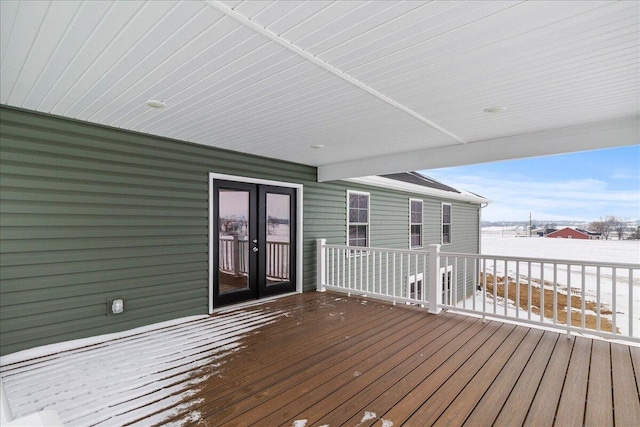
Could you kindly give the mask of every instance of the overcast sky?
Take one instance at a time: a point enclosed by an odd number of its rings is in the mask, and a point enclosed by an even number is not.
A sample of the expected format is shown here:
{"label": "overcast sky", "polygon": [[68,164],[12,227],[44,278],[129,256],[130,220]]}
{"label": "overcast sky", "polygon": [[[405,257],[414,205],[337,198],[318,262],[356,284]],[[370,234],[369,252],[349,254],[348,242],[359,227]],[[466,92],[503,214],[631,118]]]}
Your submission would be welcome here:
{"label": "overcast sky", "polygon": [[492,203],[482,211],[482,219],[486,221],[524,221],[529,219],[529,211],[535,221],[560,220],[593,221],[602,216],[611,215],[630,220],[640,219],[640,145],[602,150],[450,168],[427,170],[421,172],[454,187],[467,190],[491,199]]}

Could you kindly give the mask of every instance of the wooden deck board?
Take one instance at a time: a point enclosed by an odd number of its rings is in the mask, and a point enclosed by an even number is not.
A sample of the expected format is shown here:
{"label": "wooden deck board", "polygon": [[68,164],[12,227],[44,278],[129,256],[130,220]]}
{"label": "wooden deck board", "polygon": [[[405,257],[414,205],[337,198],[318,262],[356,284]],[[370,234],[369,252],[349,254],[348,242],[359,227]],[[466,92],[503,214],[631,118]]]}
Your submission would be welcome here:
{"label": "wooden deck board", "polygon": [[[292,378],[299,379],[300,375],[310,375],[324,370],[324,365],[331,362],[338,362],[350,354],[367,347],[370,343],[380,340],[380,333],[383,325],[388,322],[397,322],[401,324],[416,314],[404,311],[399,313],[380,305],[375,317],[363,316],[367,313],[372,314],[372,305],[367,309],[359,304],[351,302],[348,309],[342,307],[336,313],[344,312],[344,320],[340,321],[338,328],[333,328],[325,322],[331,321],[331,317],[306,318],[299,329],[304,330],[324,324],[324,329],[331,331],[318,340],[306,339],[304,336],[291,344],[278,339],[270,339],[270,335],[278,329],[264,331],[265,345],[258,356],[247,359],[239,356],[225,367],[226,377],[206,386],[198,396],[206,401],[201,410],[202,417],[214,417],[217,423],[221,423],[223,419],[239,414],[252,407],[252,402],[261,397],[276,394],[278,390],[290,388]],[[239,367],[244,375],[240,378],[235,374]],[[247,348],[254,346],[249,340]],[[291,350],[296,354],[288,354]]]}
{"label": "wooden deck board", "polygon": [[586,408],[584,424],[587,427],[591,426],[598,427],[608,427],[614,425],[611,374],[610,344],[606,342],[594,340],[592,344],[592,349],[591,362],[589,372],[589,382],[587,394]]}
{"label": "wooden deck board", "polygon": [[[278,396],[276,400],[280,401],[282,399],[288,402],[286,407],[265,417],[259,418],[264,425],[279,425],[286,424],[293,414],[304,414],[304,418],[308,419],[307,411],[312,402],[321,400],[333,396],[334,402],[345,400],[352,395],[353,381],[366,374],[377,375],[375,369],[386,361],[390,360],[394,363],[406,357],[411,350],[411,346],[415,344],[424,335],[423,322],[419,322],[403,329],[403,335],[398,334],[394,330],[395,338],[401,339],[390,339],[376,343],[362,352],[354,356],[352,360],[347,359],[339,364],[333,365],[329,371],[325,371],[321,376],[321,381],[327,380],[319,386],[303,387],[299,385],[287,390],[287,396]],[[265,402],[270,411],[282,403]],[[327,379],[331,374],[338,373],[334,377]],[[242,421],[252,421],[243,416]],[[344,362],[348,362],[344,370]]]}
{"label": "wooden deck board", "polygon": [[[471,379],[507,338],[515,327],[513,325],[501,324],[491,336],[479,343],[474,338],[470,341],[473,351],[466,352],[459,351],[452,355],[440,366],[397,404],[384,414],[383,418],[399,424],[406,422],[421,408],[429,408],[429,417],[434,417],[444,411],[451,401],[452,397],[456,396],[464,385]],[[425,425],[431,425],[424,419],[415,419],[414,424]]]}
{"label": "wooden deck board", "polygon": [[[411,320],[415,310],[399,305],[396,312],[378,325],[370,322],[371,329],[385,329],[374,338],[365,338],[353,348],[334,353],[317,366],[313,364],[286,379],[288,386],[276,385],[268,392],[247,396],[243,388],[236,389],[243,398],[229,413],[218,409],[202,414],[213,425],[293,425],[295,421],[304,420],[310,425],[344,425],[375,426],[383,419],[398,425],[460,425],[466,421],[471,425],[490,425],[495,421],[497,425],[522,425],[529,414],[531,425],[576,425],[594,414],[593,420],[607,420],[607,399],[600,399],[605,404],[588,406],[586,402],[588,385],[594,399],[611,391],[611,379],[601,388],[588,382],[610,376],[610,360],[606,358],[608,343],[598,341],[592,361],[591,340],[583,338],[568,340],[560,334],[495,322],[482,323],[459,315],[422,316],[415,323]],[[530,409],[533,405],[548,412],[545,417]],[[543,388],[550,385],[557,393],[551,396]],[[407,319],[400,314],[406,310],[412,311]],[[577,390],[581,396],[570,398]],[[630,357],[626,368],[632,368]]]}
{"label": "wooden deck board", "polygon": [[[390,409],[398,407],[403,404],[406,396],[417,395],[416,388],[439,369],[448,369],[452,373],[486,341],[499,329],[500,323],[483,323],[475,321],[463,332],[459,334],[456,338],[437,350],[434,354],[423,361],[418,367],[396,382],[391,387],[379,390],[379,396],[366,407],[366,411],[378,414],[386,414]],[[361,417],[364,412],[354,412],[344,425],[366,424],[361,422]],[[413,402],[411,406],[415,407],[417,403]],[[406,413],[407,418],[412,413]],[[456,360],[451,361],[452,357]]]}
{"label": "wooden deck board", "polygon": [[556,424],[562,426],[582,426],[584,419],[585,405],[588,380],[592,341],[590,340],[578,337],[575,342],[565,379],[565,383],[563,389],[556,416]]}
{"label": "wooden deck board", "polygon": [[[213,316],[96,346],[97,356],[90,347],[66,354],[58,354],[12,367],[3,366],[3,379],[9,378],[6,389],[10,400],[15,401],[21,371],[31,379],[42,366],[47,407],[72,416],[78,412],[70,393],[81,396],[103,385],[88,383],[86,391],[65,389],[65,381],[51,381],[51,362],[71,367],[82,357],[82,369],[91,369],[91,359],[111,358],[123,349],[155,354],[171,344],[162,357],[171,359],[166,375],[150,369],[148,377],[139,377],[133,385],[123,381],[122,390],[130,399],[114,394],[112,402],[95,409],[89,404],[82,408],[86,420],[97,421],[80,423],[69,417],[64,425],[99,425],[286,426],[394,426],[458,425],[477,426],[550,426],[595,425],[635,426],[640,418],[640,348],[581,337],[568,338],[563,334],[447,312],[431,316],[423,309],[337,294],[313,292],[220,312]],[[136,393],[137,384],[146,384],[142,394]],[[233,348],[224,350],[231,336]]]}
{"label": "wooden deck board", "polygon": [[[442,412],[433,410],[433,405],[426,402],[409,420],[410,425],[421,421],[426,425],[462,425],[477,403],[486,392],[488,388],[505,365],[504,361],[513,359],[527,333],[531,329],[524,327],[516,327],[501,344],[488,358],[486,362],[480,367],[463,387],[456,396],[453,392],[458,387],[446,386],[441,388],[432,398],[438,398],[438,394],[445,396],[446,409]],[[450,381],[459,381],[462,385],[465,379],[460,377],[461,369]]]}
{"label": "wooden deck board", "polygon": [[[441,422],[454,422],[460,425],[464,422],[469,425],[492,425],[509,396],[513,395],[513,389],[534,352],[545,331],[530,329],[526,337],[521,343],[513,354],[503,366],[493,382],[488,387],[481,383],[467,386],[456,401],[456,405],[450,406],[440,419]],[[478,379],[489,382],[491,378],[487,375]]]}
{"label": "wooden deck board", "polygon": [[550,360],[544,374],[524,422],[524,426],[552,426],[554,422],[559,401],[561,397],[567,371],[573,348],[575,342],[575,338],[566,339],[563,335],[559,337]]}
{"label": "wooden deck board", "polygon": [[[339,353],[346,343],[337,348],[326,347],[327,343],[347,337],[358,337],[362,334],[375,335],[376,330],[372,328],[371,309],[359,304],[349,304],[349,311],[342,306],[347,300],[336,296],[333,301],[324,298],[320,304],[299,303],[289,304],[283,307],[280,303],[287,303],[290,299],[275,302],[266,307],[285,312],[277,326],[253,336],[251,341],[241,353],[227,360],[216,372],[216,381],[207,381],[193,397],[203,398],[213,404],[230,405],[235,401],[214,402],[210,395],[220,399],[230,395],[238,396],[243,386],[254,384],[261,379],[270,378],[274,383],[285,380],[292,372],[303,370],[309,364],[315,364],[334,353]],[[281,354],[274,358],[274,343],[286,351],[288,359],[292,362],[283,371]],[[388,309],[376,314],[381,320],[399,318],[403,315]],[[174,417],[178,418],[183,414],[179,410]]]}
{"label": "wooden deck board", "polygon": [[611,345],[612,369],[613,393],[613,402],[615,421],[615,425],[620,426],[632,425],[636,423],[640,420],[640,399],[634,399],[630,397],[638,394],[638,389],[635,381],[631,357],[630,348],[626,346],[615,343]]}
{"label": "wooden deck board", "polygon": [[[411,346],[397,356],[402,360],[399,364],[395,358],[387,360],[376,368],[376,372],[368,372],[354,380],[353,386],[349,386],[350,398],[344,399],[348,392],[343,392],[339,399],[337,393],[327,398],[317,402],[303,413],[296,414],[294,418],[289,420],[290,424],[297,419],[306,419],[312,423],[317,423],[321,420],[331,425],[341,425],[355,414],[362,414],[369,407],[376,406],[372,402],[382,394],[396,384],[460,334],[464,332],[474,322],[462,321],[466,318],[459,315],[457,319],[447,319],[439,327],[428,332],[416,342],[416,346]],[[406,352],[413,354],[404,358]],[[418,350],[413,349],[422,345]]]}
{"label": "wooden deck board", "polygon": [[492,407],[491,403],[498,397],[483,398],[465,424],[469,426],[481,425],[483,421],[491,417],[482,413],[486,410],[492,412],[499,409],[499,413],[494,422],[494,426],[511,426],[523,424],[549,362],[551,356],[559,338],[556,332],[546,332],[526,364],[512,391],[508,394],[507,399],[500,408]]}
{"label": "wooden deck board", "polygon": [[630,347],[629,349],[633,365],[633,369],[635,374],[636,386],[640,393],[640,348],[638,347]]}
{"label": "wooden deck board", "polygon": [[[353,343],[330,360],[289,377],[287,383],[281,383],[271,386],[268,390],[244,399],[240,404],[234,406],[242,412],[240,417],[234,413],[230,418],[225,411],[220,411],[216,417],[218,425],[243,425],[261,422],[265,425],[279,425],[281,421],[286,420],[291,410],[283,407],[292,407],[296,409],[306,409],[305,404],[310,400],[324,397],[341,384],[369,369],[383,358],[392,356],[396,348],[401,347],[408,344],[407,333],[410,338],[415,332],[419,332],[422,325],[417,316],[413,316],[386,328],[381,327],[375,335],[357,343]],[[277,418],[284,417],[280,422],[270,421],[274,411],[278,411]],[[296,406],[295,402],[298,397],[304,397],[298,401],[300,406]],[[331,387],[324,387],[328,381]]]}

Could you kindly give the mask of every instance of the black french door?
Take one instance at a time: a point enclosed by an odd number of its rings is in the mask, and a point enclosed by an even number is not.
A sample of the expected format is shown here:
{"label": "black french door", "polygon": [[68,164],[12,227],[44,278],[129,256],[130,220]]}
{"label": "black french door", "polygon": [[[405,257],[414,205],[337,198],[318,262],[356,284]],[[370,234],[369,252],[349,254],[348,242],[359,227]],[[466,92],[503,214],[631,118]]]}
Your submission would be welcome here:
{"label": "black french door", "polygon": [[295,291],[296,263],[296,189],[290,188],[221,180],[213,180],[213,220],[214,240],[213,269],[214,307]]}

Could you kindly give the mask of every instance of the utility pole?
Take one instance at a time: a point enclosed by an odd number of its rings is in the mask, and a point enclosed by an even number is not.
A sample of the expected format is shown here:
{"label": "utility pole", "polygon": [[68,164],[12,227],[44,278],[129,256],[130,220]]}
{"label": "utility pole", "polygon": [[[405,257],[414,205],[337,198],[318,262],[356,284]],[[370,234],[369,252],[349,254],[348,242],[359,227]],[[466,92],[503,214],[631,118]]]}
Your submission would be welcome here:
{"label": "utility pole", "polygon": [[532,235],[532,218],[531,213],[530,211],[529,222],[529,237],[533,236]]}

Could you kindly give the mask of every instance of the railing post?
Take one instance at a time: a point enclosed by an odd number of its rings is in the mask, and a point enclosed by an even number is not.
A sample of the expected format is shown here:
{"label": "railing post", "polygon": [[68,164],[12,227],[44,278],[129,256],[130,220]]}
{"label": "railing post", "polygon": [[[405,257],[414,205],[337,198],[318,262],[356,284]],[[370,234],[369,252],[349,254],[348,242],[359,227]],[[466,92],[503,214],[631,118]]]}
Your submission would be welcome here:
{"label": "railing post", "polygon": [[429,290],[430,294],[429,303],[429,312],[433,314],[437,314],[441,312],[442,296],[442,277],[440,273],[440,249],[441,245],[437,244],[430,244],[428,248],[429,252]]}
{"label": "railing post", "polygon": [[324,286],[326,279],[326,255],[325,251],[326,239],[317,239],[317,278],[316,291],[320,292],[324,292],[326,290]]}

